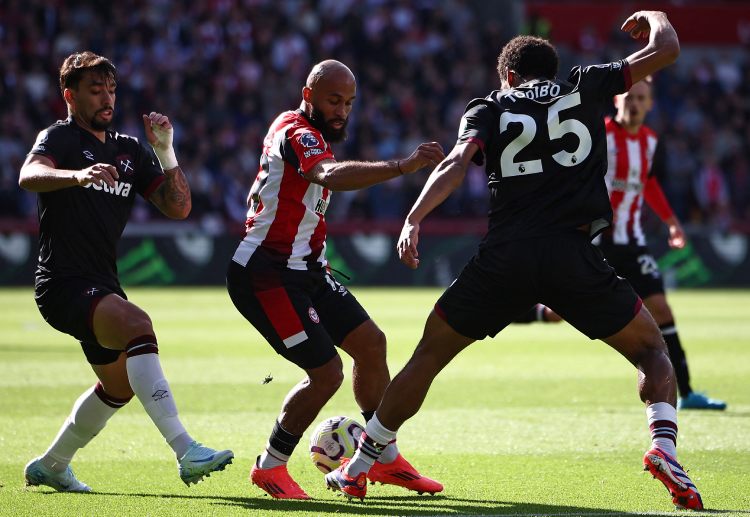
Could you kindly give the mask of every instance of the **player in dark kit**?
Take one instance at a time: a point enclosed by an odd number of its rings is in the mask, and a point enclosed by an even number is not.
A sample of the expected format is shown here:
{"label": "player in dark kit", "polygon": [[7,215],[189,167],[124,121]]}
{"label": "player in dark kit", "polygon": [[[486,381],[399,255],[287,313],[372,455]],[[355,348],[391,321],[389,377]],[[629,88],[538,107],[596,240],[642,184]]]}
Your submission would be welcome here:
{"label": "player in dark kit", "polygon": [[[273,497],[281,499],[309,499],[308,495],[289,475],[286,465],[302,435],[343,382],[343,364],[336,348],[343,350],[354,359],[352,381],[355,398],[366,421],[373,415],[390,379],[386,358],[386,337],[348,289],[336,280],[328,269],[325,253],[326,224],[325,215],[332,191],[364,188],[439,163],[444,156],[441,146],[434,142],[420,144],[408,158],[383,162],[336,161],[330,143],[343,140],[356,93],[356,80],[347,66],[335,60],[326,60],[313,67],[302,90],[300,109],[281,113],[272,124],[264,141],[259,170],[248,197],[247,232],[231,260],[227,275],[228,292],[236,308],[263,336],[279,354],[305,371],[305,378],[288,393],[264,451],[258,457],[250,475],[251,481]],[[419,474],[403,457],[394,443],[389,445],[369,475],[370,481],[396,485],[420,492],[440,492],[443,485]]]}
{"label": "player in dark kit", "polygon": [[173,395],[161,369],[155,332],[148,314],[128,300],[119,283],[116,265],[116,246],[129,217],[137,193],[145,197],[170,218],[185,219],[191,210],[190,189],[172,148],[173,129],[167,117],[158,113],[143,115],[144,129],[153,151],[132,137],[109,130],[115,107],[116,69],[109,60],[88,51],[67,56],[60,69],[60,87],[70,115],[40,133],[20,172],[19,186],[38,193],[40,228],[40,250],[34,293],[40,313],[51,326],[76,338],[99,381],[80,396],[47,452],[25,465],[25,477],[27,485],[47,485],[59,491],[89,492],[91,488],[76,479],[70,466],[74,454],[102,430],[109,418],[135,395],[177,456],[180,478],[188,485],[231,463],[234,454],[228,450],[218,451],[205,447],[191,438],[179,419]]}
{"label": "player in dark kit", "polygon": [[590,239],[612,223],[612,214],[604,178],[607,157],[603,111],[614,95],[628,90],[632,83],[674,62],[680,52],[676,34],[663,12],[635,12],[622,27],[634,37],[650,34],[647,47],[619,62],[572,69],[566,80],[556,79],[558,60],[556,51],[545,39],[521,35],[505,45],[498,59],[498,70],[504,89],[470,102],[461,121],[457,145],[434,171],[407,218],[398,243],[399,256],[406,265],[415,269],[419,263],[417,248],[420,222],[462,182],[470,161],[485,162],[491,198],[489,229],[477,253],[437,302],[426,323],[423,335],[409,363],[395,376],[361,438],[359,449],[348,464],[326,475],[327,486],[362,499],[367,489],[361,481],[386,444],[395,439],[398,428],[418,411],[435,376],[465,347],[488,336],[493,336],[536,303],[545,303],[591,339],[602,339],[637,367],[639,395],[645,404],[653,444],[644,457],[644,466],[663,482],[679,507],[702,509],[700,495],[676,459],[676,420],[674,373],[659,329],[633,289],[610,268]]}

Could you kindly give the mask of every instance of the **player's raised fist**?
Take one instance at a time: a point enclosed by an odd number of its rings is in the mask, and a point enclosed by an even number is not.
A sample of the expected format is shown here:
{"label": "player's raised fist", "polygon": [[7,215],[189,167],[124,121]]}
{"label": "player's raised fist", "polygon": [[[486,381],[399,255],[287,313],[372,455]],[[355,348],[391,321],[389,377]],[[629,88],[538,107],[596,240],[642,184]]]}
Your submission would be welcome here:
{"label": "player's raised fist", "polygon": [[152,112],[148,115],[142,115],[146,135],[148,141],[153,148],[161,165],[164,170],[169,170],[178,166],[177,160],[173,148],[173,135],[174,129],[167,116],[160,113]]}
{"label": "player's raised fist", "polygon": [[629,17],[622,25],[621,30],[630,34],[632,38],[637,39],[649,37],[651,27],[649,20],[653,17],[660,16],[666,18],[666,14],[659,11],[638,11]]}

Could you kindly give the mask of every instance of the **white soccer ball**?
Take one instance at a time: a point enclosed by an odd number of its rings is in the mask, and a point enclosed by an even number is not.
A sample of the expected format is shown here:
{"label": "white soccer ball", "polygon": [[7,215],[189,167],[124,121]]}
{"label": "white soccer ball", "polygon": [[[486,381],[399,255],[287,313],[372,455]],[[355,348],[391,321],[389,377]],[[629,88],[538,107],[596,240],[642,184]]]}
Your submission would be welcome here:
{"label": "white soccer ball", "polygon": [[321,422],[312,433],[310,443],[310,455],[313,462],[319,470],[325,473],[335,470],[340,465],[342,457],[351,458],[356,450],[359,439],[364,429],[358,422],[351,418],[343,416],[335,416]]}

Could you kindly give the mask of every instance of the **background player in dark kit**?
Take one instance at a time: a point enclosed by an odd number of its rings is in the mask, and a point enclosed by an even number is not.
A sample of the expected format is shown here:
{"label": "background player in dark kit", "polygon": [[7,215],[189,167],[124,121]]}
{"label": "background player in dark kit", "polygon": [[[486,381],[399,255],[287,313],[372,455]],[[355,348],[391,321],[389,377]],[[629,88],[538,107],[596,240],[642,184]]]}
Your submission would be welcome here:
{"label": "background player in dark kit", "polygon": [[117,79],[115,66],[107,59],[88,51],[67,56],[60,69],[60,87],[70,115],[66,121],[59,121],[40,133],[20,172],[19,186],[38,193],[40,228],[40,250],[34,293],[41,314],[51,326],[76,338],[99,381],[77,399],[70,414],[46,453],[26,464],[25,477],[28,485],[47,485],[59,491],[91,491],[89,487],[76,479],[69,465],[75,453],[102,430],[109,418],[135,395],[177,456],[180,477],[186,484],[195,483],[214,470],[223,470],[233,457],[231,450],[216,451],[202,445],[191,438],[179,419],[173,395],[161,369],[155,332],[148,314],[128,300],[118,281],[115,248],[129,217],[137,192],[170,218],[185,219],[191,210],[190,189],[172,148],[173,129],[168,117],[154,112],[143,116],[144,129],[153,152],[134,138],[108,129],[113,119]]}

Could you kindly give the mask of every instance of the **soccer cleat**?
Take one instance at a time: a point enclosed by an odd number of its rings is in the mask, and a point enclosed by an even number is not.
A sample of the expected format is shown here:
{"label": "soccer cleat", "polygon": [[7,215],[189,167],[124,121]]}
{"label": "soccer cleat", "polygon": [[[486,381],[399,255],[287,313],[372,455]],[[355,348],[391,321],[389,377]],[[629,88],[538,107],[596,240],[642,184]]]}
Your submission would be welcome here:
{"label": "soccer cleat", "polygon": [[363,472],[352,478],[344,471],[349,462],[349,458],[342,458],[341,465],[336,469],[325,475],[325,480],[329,490],[340,491],[351,501],[352,498],[358,498],[363,502],[367,489],[367,475]]}
{"label": "soccer cleat", "polygon": [[726,402],[716,399],[709,398],[709,397],[702,393],[692,392],[686,397],[680,398],[678,402],[678,409],[716,410],[724,410],[727,406]]}
{"label": "soccer cleat", "polygon": [[43,465],[40,458],[35,458],[26,465],[24,470],[24,474],[27,486],[36,486],[43,485],[48,486],[60,492],[91,492],[91,488],[77,479],[69,465],[63,472],[55,472]]}
{"label": "soccer cleat", "polygon": [[657,448],[654,448],[645,453],[643,461],[645,468],[643,469],[648,471],[657,479],[663,483],[668,490],[673,499],[672,500],[675,506],[680,509],[703,510],[703,505],[701,497],[697,489],[688,476],[680,464],[668,454]]}
{"label": "soccer cleat", "polygon": [[292,479],[288,472],[286,464],[268,469],[260,469],[259,464],[260,456],[258,456],[254,465],[250,473],[250,479],[252,483],[256,485],[276,499],[290,499],[307,500],[312,498]]}
{"label": "soccer cleat", "polygon": [[232,463],[235,454],[230,450],[225,450],[219,451],[206,447],[195,441],[193,441],[184,455],[178,459],[179,473],[181,479],[188,486],[192,483],[197,483],[205,477],[210,477],[210,473],[216,471],[224,470],[227,465]]}
{"label": "soccer cleat", "polygon": [[421,475],[417,471],[400,453],[392,463],[385,464],[378,462],[375,463],[367,474],[367,478],[373,483],[377,482],[399,486],[419,493],[420,495],[426,492],[432,495],[443,490],[443,485],[436,481]]}

